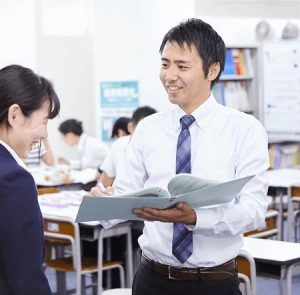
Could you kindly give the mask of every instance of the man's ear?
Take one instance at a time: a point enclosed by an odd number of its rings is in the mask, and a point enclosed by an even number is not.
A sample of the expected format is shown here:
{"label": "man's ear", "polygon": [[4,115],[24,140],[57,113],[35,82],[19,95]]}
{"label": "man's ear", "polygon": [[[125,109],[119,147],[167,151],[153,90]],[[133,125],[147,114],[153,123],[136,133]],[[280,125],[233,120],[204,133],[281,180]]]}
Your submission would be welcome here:
{"label": "man's ear", "polygon": [[20,108],[18,104],[14,104],[10,106],[8,110],[8,121],[11,126],[13,126],[17,123],[16,122],[19,118],[21,113],[22,113]]}
{"label": "man's ear", "polygon": [[212,64],[209,69],[208,76],[208,80],[211,81],[215,80],[218,75],[220,72],[220,64],[221,63],[217,62],[213,64]]}

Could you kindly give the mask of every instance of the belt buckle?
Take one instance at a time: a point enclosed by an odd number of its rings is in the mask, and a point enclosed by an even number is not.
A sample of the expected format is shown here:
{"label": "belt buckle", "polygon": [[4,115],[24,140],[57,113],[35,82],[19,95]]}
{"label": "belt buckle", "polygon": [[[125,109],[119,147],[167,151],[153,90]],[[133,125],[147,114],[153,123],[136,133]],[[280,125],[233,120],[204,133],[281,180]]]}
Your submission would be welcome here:
{"label": "belt buckle", "polygon": [[170,279],[177,280],[181,280],[175,277],[173,277],[171,273],[172,269],[182,270],[182,267],[179,266],[175,267],[177,266],[172,266],[168,265],[168,278]]}
{"label": "belt buckle", "polygon": [[168,278],[171,279],[176,280],[176,278],[172,277],[171,272],[171,266],[168,265]]}

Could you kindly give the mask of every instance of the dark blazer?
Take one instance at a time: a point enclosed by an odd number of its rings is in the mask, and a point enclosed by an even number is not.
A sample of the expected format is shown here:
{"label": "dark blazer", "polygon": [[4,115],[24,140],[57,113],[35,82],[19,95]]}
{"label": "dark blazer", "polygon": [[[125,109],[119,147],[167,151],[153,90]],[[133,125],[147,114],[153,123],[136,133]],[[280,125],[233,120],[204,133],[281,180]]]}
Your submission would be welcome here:
{"label": "dark blazer", "polygon": [[0,144],[0,295],[50,295],[51,292],[48,281],[44,273],[42,268],[44,252],[44,241],[43,220],[37,199],[37,189],[32,175],[26,170],[19,165],[5,147]]}

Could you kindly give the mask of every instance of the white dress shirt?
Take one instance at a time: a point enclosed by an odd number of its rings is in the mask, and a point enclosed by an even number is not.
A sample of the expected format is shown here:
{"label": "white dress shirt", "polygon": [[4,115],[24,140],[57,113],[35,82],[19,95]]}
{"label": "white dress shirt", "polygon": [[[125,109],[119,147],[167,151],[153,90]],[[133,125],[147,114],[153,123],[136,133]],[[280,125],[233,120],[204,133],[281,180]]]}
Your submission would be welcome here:
{"label": "white dress shirt", "polygon": [[117,173],[118,170],[125,157],[125,153],[128,145],[131,138],[131,135],[126,135],[128,136],[123,136],[115,140],[112,145],[110,152],[106,158],[105,159],[103,163],[100,167],[100,169],[106,173],[109,177],[116,177]]}
{"label": "white dress shirt", "polygon": [[78,160],[70,160],[70,165],[72,169],[76,169],[95,168],[102,164],[105,158],[108,154],[110,150],[110,149],[106,144],[99,140],[84,133],[80,136],[80,137],[78,145],[78,150],[80,153],[80,159]]}
{"label": "white dress shirt", "polygon": [[[210,267],[221,264],[237,256],[239,250],[243,244],[243,233],[255,229],[264,225],[264,218],[268,204],[266,195],[268,186],[267,171],[269,163],[267,135],[260,122],[253,117],[231,108],[225,107],[217,103],[212,95],[191,114],[195,117],[195,122],[189,128],[191,136],[191,174],[203,178],[221,181],[227,181],[252,175],[256,175],[243,189],[239,195],[229,204],[195,209],[197,216],[197,222],[193,230],[193,253],[183,265],[185,267]],[[186,113],[177,105],[169,110],[155,114],[142,120],[138,125],[127,149],[125,162],[114,183],[116,193],[128,192],[149,187],[160,186],[166,189],[169,180],[175,175],[176,167],[176,149],[178,137],[180,130],[180,118]],[[180,262],[172,255],[173,223],[151,222],[145,222],[145,228],[139,239],[140,246],[144,254],[153,260],[164,264],[181,266]]]}

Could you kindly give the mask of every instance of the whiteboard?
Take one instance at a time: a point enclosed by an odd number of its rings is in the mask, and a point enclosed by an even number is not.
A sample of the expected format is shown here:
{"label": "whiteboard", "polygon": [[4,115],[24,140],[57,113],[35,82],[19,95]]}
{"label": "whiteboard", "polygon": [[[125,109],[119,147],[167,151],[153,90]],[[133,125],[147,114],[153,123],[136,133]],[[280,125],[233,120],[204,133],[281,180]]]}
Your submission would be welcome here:
{"label": "whiteboard", "polygon": [[275,43],[264,43],[262,55],[263,61],[263,123],[270,138],[274,140],[289,141],[289,140],[300,141],[300,43],[293,41],[283,41]]}

